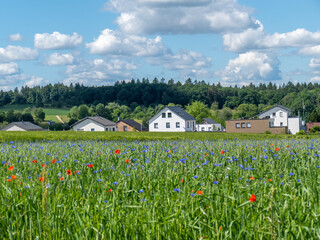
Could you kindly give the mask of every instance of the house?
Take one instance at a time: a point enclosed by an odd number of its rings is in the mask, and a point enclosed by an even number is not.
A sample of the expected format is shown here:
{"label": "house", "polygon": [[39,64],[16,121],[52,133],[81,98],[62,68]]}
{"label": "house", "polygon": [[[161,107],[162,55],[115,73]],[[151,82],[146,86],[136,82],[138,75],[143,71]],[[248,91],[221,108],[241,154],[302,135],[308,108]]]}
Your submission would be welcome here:
{"label": "house", "polygon": [[195,131],[196,129],[196,119],[192,116],[179,107],[175,106],[173,107],[166,107],[163,109],[157,114],[149,120],[149,131],[152,132],[188,132]]}
{"label": "house", "polygon": [[39,126],[27,121],[23,121],[21,122],[13,122],[7,125],[0,130],[2,131],[42,131],[46,130]]}
{"label": "house", "polygon": [[94,116],[96,117],[86,117],[82,119],[70,126],[74,131],[117,131],[117,124],[105,118],[98,116]]}
{"label": "house", "polygon": [[123,119],[118,121],[117,122],[117,127],[118,131],[127,131],[131,132],[134,131],[148,131],[148,129],[135,121],[131,119]]}
{"label": "house", "polygon": [[267,131],[275,134],[280,133],[286,133],[295,134],[304,128],[302,121],[300,117],[289,117],[291,113],[291,109],[285,107],[281,105],[277,105],[255,116],[258,119],[252,119],[232,120],[226,121],[226,132],[247,133],[263,133]]}
{"label": "house", "polygon": [[200,124],[196,124],[196,127],[197,131],[210,131],[208,132],[215,131],[222,131],[224,130],[223,126],[219,123],[215,122],[213,119],[209,118],[203,118],[203,122]]}
{"label": "house", "polygon": [[310,129],[311,129],[315,126],[320,126],[320,122],[309,122],[307,123],[306,124],[306,132],[309,133]]}

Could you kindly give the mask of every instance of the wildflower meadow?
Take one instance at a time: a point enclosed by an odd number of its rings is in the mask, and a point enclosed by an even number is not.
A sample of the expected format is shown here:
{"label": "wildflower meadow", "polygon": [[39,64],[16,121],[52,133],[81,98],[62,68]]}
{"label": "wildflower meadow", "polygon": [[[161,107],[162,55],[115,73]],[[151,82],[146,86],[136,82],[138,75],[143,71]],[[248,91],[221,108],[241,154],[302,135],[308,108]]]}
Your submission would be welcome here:
{"label": "wildflower meadow", "polygon": [[0,170],[1,181],[0,200],[0,239],[320,239],[320,154],[318,139],[254,140],[232,140],[210,140],[104,141],[85,140],[65,141],[13,141],[0,144],[1,165]]}

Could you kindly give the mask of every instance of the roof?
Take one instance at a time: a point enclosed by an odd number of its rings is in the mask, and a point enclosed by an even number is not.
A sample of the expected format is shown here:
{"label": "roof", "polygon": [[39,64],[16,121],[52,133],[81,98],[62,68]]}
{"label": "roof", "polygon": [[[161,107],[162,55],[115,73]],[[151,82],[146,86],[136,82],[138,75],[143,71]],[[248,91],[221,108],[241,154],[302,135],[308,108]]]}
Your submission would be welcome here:
{"label": "roof", "polygon": [[93,117],[86,117],[71,125],[70,127],[72,127],[88,119],[89,119],[102,125],[106,127],[107,126],[114,126],[117,124],[105,118],[99,116],[95,116]]}
{"label": "roof", "polygon": [[142,128],[142,131],[146,131],[148,128],[145,127],[135,121],[131,119],[122,119],[116,122],[119,123],[121,121],[130,126],[135,128],[137,130],[141,130]]}
{"label": "roof", "polygon": [[262,112],[257,115],[258,116],[274,108],[278,107],[283,109],[287,111],[287,112],[291,112],[292,110],[288,108],[281,105],[277,105],[275,106],[270,108]]}
{"label": "roof", "polygon": [[7,125],[0,130],[5,131],[11,127],[16,126],[27,131],[40,131],[45,130],[39,126],[32,123],[28,121],[22,121],[20,122],[13,122]]}
{"label": "roof", "polygon": [[176,106],[173,106],[169,107],[165,107],[175,113],[185,120],[196,120],[195,118],[186,112],[181,108]]}
{"label": "roof", "polygon": [[208,123],[209,124],[219,124],[213,120],[214,119],[208,118],[203,118],[204,122]]}

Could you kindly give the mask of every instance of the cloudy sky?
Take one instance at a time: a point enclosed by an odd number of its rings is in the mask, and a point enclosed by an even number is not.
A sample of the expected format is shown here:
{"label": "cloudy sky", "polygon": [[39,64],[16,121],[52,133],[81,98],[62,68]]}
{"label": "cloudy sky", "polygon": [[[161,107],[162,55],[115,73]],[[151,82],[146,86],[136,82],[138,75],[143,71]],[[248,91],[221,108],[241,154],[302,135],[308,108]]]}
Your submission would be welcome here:
{"label": "cloudy sky", "polygon": [[85,85],[110,85],[119,80],[161,77],[183,81],[189,78],[206,81],[211,83],[220,82],[225,85],[271,82],[281,84],[290,81],[295,82],[320,82],[320,0],[314,0],[149,0],[66,0],[45,1],[41,0],[3,0],[0,9],[0,89],[5,90],[26,85],[32,86],[58,82],[67,84],[79,82]]}

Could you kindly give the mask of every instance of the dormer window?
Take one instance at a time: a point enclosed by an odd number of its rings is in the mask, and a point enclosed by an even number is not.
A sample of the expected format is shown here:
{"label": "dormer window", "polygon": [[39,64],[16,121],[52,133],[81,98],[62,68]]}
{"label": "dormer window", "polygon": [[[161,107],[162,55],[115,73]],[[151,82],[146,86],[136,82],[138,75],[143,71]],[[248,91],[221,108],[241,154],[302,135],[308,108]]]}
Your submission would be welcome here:
{"label": "dormer window", "polygon": [[272,112],[272,116],[275,117],[276,115],[275,111],[273,114]]}
{"label": "dormer window", "polygon": [[162,113],[162,118],[166,118],[166,113]]}
{"label": "dormer window", "polygon": [[172,113],[170,111],[168,114],[168,118],[172,118]]}

